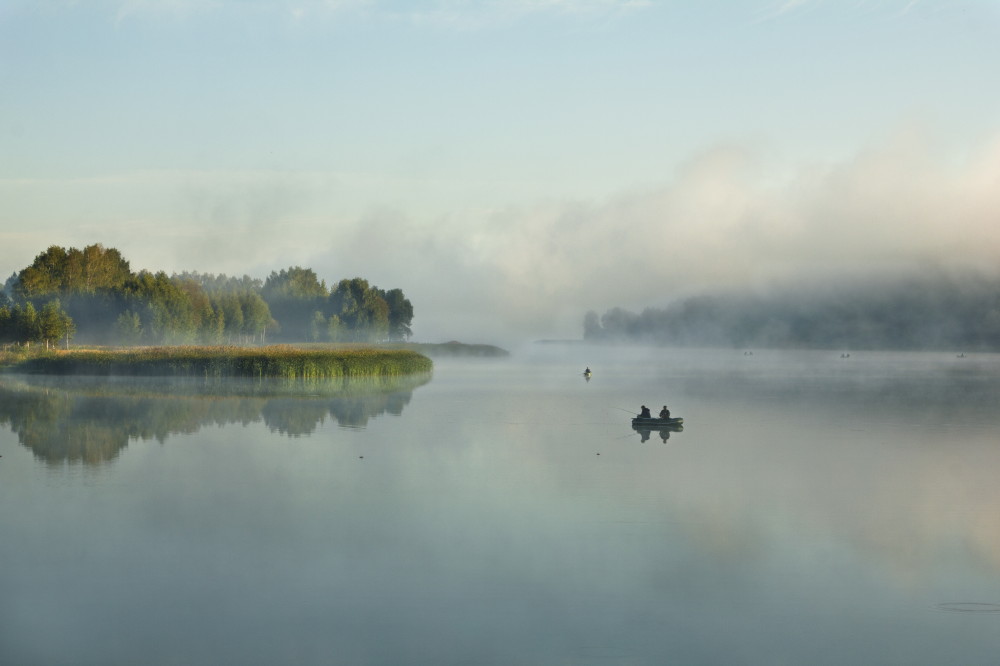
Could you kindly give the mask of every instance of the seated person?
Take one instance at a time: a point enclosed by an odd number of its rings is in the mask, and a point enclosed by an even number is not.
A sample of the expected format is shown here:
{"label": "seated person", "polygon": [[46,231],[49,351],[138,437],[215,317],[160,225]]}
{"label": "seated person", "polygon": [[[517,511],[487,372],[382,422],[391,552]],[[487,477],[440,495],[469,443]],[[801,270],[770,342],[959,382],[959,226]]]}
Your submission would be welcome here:
{"label": "seated person", "polygon": [[664,405],[662,409],[659,413],[659,418],[665,419],[669,419],[670,417],[670,412],[666,405]]}
{"label": "seated person", "polygon": [[640,412],[638,416],[640,418],[652,418],[649,408],[642,404]]}

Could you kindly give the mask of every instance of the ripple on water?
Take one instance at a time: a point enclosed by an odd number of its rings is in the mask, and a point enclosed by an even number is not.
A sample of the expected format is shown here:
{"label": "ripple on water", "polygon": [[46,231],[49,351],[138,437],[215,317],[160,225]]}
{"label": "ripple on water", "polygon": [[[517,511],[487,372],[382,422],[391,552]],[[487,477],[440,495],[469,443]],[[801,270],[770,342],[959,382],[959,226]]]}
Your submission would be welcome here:
{"label": "ripple on water", "polygon": [[943,611],[959,613],[1000,614],[1000,604],[993,603],[973,602],[948,602],[937,604],[936,608]]}

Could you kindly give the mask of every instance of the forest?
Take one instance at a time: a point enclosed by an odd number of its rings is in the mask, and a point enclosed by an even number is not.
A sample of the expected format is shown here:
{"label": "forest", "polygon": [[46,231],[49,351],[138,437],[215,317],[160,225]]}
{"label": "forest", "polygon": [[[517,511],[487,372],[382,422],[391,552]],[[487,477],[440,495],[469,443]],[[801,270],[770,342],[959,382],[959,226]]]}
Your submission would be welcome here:
{"label": "forest", "polygon": [[922,275],[778,289],[766,293],[734,292],[698,295],[679,299],[662,308],[648,308],[638,313],[615,307],[600,316],[593,310],[585,314],[583,325],[584,339],[594,342],[626,342],[673,346],[842,349],[873,350],[963,350],[1000,351],[1000,279],[974,273],[954,274],[934,272]]}
{"label": "forest", "polygon": [[382,290],[360,277],[341,280],[329,288],[312,269],[295,266],[273,272],[264,279],[186,272],[179,274],[142,270],[134,272],[119,250],[96,244],[81,249],[52,246],[37,256],[32,264],[11,275],[0,293],[0,343],[68,345],[70,341],[86,344],[150,345],[157,344],[260,344],[276,342],[366,342],[405,341],[410,337],[413,308],[401,289]]}

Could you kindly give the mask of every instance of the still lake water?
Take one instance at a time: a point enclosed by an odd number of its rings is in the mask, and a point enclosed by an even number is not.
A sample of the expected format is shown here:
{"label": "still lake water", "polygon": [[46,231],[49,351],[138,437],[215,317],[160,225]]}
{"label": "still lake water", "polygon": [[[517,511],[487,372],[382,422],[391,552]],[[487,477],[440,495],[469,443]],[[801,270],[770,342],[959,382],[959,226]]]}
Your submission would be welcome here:
{"label": "still lake water", "polygon": [[[297,389],[281,385],[74,381],[0,377],[0,665],[205,664],[995,664],[1000,662],[1000,356],[992,355],[759,352],[569,348],[539,345],[506,361],[437,361],[433,376],[403,382]],[[685,420],[684,431],[644,438],[629,427],[630,414],[643,402],[656,411],[665,402]],[[589,383],[580,375],[585,364],[595,371]]]}

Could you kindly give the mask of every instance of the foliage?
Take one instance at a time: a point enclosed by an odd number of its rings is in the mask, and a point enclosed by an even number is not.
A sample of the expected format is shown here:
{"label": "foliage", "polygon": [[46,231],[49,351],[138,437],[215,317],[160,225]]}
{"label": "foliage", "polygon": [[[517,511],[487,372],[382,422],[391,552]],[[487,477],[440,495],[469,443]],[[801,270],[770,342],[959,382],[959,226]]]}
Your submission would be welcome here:
{"label": "foliage", "polygon": [[260,294],[268,304],[273,315],[281,324],[279,335],[283,340],[314,340],[315,312],[321,311],[328,294],[325,282],[320,281],[312,269],[295,266],[276,272],[272,272],[265,281]]}
{"label": "foliage", "polygon": [[329,295],[324,282],[319,280],[314,271],[310,269],[295,266],[276,272],[272,272],[265,281],[262,290],[263,296],[268,300],[299,300],[322,299]]}
{"label": "foliage", "polygon": [[371,285],[362,278],[342,279],[330,294],[328,305],[328,317],[337,317],[337,323],[330,326],[331,330],[336,330],[339,338],[357,341],[405,340],[411,335],[410,324],[413,314],[412,304],[403,295],[402,290],[394,289],[387,292]]}
{"label": "foliage", "polygon": [[65,336],[67,345],[75,330],[75,324],[60,306],[58,299],[52,299],[42,309],[37,320],[37,335],[47,346]]}
{"label": "foliage", "polygon": [[[163,272],[140,271],[133,273],[119,251],[96,244],[80,249],[52,246],[37,256],[31,265],[11,276],[0,295],[0,341],[26,343],[72,338],[76,334],[83,343],[164,344],[264,344],[269,338],[289,342],[317,342],[406,340],[411,334],[412,305],[398,288],[386,292],[359,278],[341,281],[331,293],[312,269],[295,266],[272,273],[263,281],[245,275],[241,278],[188,272],[170,276]],[[46,304],[55,301],[60,305],[51,307]]]}
{"label": "foliage", "polygon": [[23,343],[42,342],[47,347],[64,338],[68,344],[75,332],[75,324],[62,308],[58,299],[50,299],[39,312],[31,301],[11,306],[0,306],[0,342],[7,343],[18,342]]}
{"label": "foliage", "polygon": [[113,289],[121,287],[131,274],[128,262],[124,260],[118,250],[105,248],[98,243],[79,250],[74,248],[68,250],[54,245],[36,257],[33,263],[18,273],[17,289],[23,297],[32,297],[71,293],[92,293],[100,289]]}
{"label": "foliage", "polygon": [[614,307],[599,318],[593,311],[586,314],[583,324],[585,340],[633,342],[683,346],[762,347],[879,349],[935,349],[1000,350],[1000,280],[974,275],[958,276],[924,275],[875,284],[828,286],[822,290],[789,289],[767,295],[743,294],[704,295],[680,300],[663,309],[646,308],[639,314]]}
{"label": "foliage", "polygon": [[11,366],[12,371],[31,374],[86,375],[231,377],[274,377],[288,379],[316,379],[376,375],[397,375],[431,371],[431,359],[412,351],[369,347],[346,347],[306,349],[288,346],[255,347],[184,347],[135,347],[117,350],[88,350],[58,351],[27,358]]}

